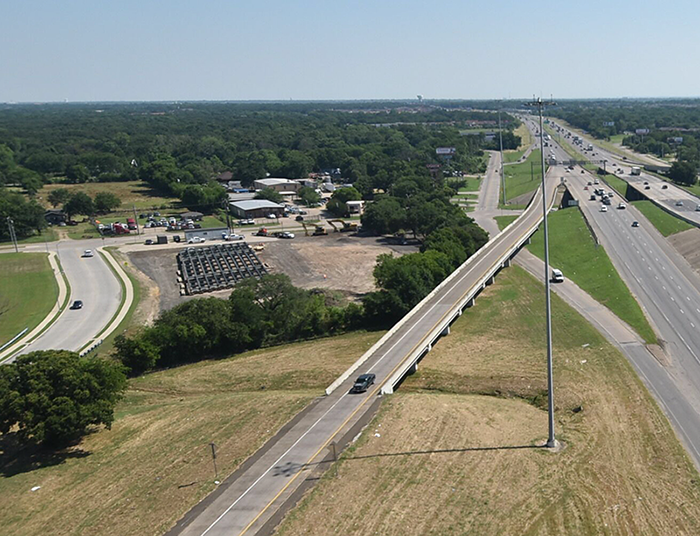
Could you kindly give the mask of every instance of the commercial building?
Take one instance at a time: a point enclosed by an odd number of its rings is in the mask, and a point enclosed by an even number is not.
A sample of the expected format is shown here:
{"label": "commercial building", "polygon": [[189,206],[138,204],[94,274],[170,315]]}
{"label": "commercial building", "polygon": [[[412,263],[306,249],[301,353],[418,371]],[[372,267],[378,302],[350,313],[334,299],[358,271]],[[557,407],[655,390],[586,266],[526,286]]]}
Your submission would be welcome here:
{"label": "commercial building", "polygon": [[281,193],[297,193],[303,185],[296,181],[284,178],[267,178],[254,181],[254,188],[259,189],[270,188]]}
{"label": "commercial building", "polygon": [[217,228],[195,229],[188,229],[184,231],[185,236],[185,240],[188,241],[193,238],[202,238],[206,240],[221,240],[223,236],[229,233],[228,228],[224,227],[219,227]]}
{"label": "commercial building", "polygon": [[239,217],[244,219],[255,218],[264,218],[273,213],[277,217],[283,217],[285,213],[284,206],[267,200],[257,199],[232,202],[230,204],[232,213]]}
{"label": "commercial building", "polygon": [[362,214],[364,207],[364,200],[358,200],[356,201],[346,201],[346,205],[350,214]]}

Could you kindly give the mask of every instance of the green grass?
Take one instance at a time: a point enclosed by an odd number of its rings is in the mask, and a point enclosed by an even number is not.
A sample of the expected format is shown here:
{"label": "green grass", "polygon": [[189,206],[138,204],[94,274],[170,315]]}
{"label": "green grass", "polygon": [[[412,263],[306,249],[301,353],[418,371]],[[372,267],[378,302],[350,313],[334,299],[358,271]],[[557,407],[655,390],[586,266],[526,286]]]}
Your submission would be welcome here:
{"label": "green grass", "polygon": [[495,219],[500,230],[504,229],[511,223],[516,220],[520,216],[512,215],[508,215],[506,216],[497,216],[493,219]]}
{"label": "green grass", "polygon": [[48,255],[44,253],[8,253],[0,255],[0,308],[4,311],[0,317],[0,345],[6,343],[26,327],[30,331],[42,321],[55,305],[58,295],[58,286],[48,260]]}
{"label": "green grass", "polygon": [[541,182],[541,151],[538,149],[533,151],[525,162],[504,167],[504,172],[506,184],[506,189],[507,199],[510,200],[522,195],[533,191],[537,189]]}
{"label": "green grass", "polygon": [[[656,337],[639,305],[615,269],[603,246],[596,246],[580,210],[572,208],[554,212],[549,216],[550,231],[549,242],[550,262],[552,266],[561,269],[566,277],[570,279],[599,302],[607,307],[620,318],[626,322],[648,343],[656,343]],[[543,235],[540,231],[533,236],[529,250],[540,258],[544,259]]]}
{"label": "green grass", "polygon": [[[49,227],[45,229],[39,234],[33,235],[29,237],[18,240],[18,245],[39,243],[56,241],[58,238],[57,234],[54,228]],[[8,241],[0,241],[0,245],[6,246],[7,245],[12,245],[12,241],[6,240]]]}
{"label": "green grass", "polygon": [[226,223],[221,221],[220,219],[214,216],[204,216],[201,222],[202,228],[209,228],[226,227]]}
{"label": "green grass", "polygon": [[626,198],[626,192],[628,183],[622,179],[614,175],[610,174],[607,174],[603,176],[602,175],[602,179],[621,196]]}
{"label": "green grass", "polygon": [[666,212],[654,204],[650,201],[642,200],[644,201],[633,201],[632,203],[652,224],[665,237],[693,228],[694,226]]}
{"label": "green grass", "polygon": [[677,185],[694,195],[700,197],[700,183],[697,183],[691,186],[685,186]]}
{"label": "green grass", "polygon": [[473,192],[477,192],[480,188],[482,182],[480,179],[469,177],[470,178],[459,179],[459,182],[464,182],[465,184],[459,187],[458,192],[459,194]]}
{"label": "green grass", "polygon": [[528,148],[526,148],[519,150],[514,150],[504,151],[503,155],[503,159],[505,163],[510,163],[518,161],[524,154]]}

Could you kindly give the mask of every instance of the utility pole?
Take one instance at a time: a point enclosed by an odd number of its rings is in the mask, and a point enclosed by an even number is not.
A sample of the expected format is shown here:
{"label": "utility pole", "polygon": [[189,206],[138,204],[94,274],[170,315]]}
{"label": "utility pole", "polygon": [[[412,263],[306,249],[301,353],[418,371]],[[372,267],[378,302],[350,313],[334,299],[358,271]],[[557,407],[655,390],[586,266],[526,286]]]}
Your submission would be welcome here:
{"label": "utility pole", "polygon": [[558,444],[555,437],[554,422],[553,372],[552,351],[551,301],[550,296],[549,262],[548,239],[548,222],[547,220],[548,206],[546,191],[543,133],[543,109],[545,105],[553,106],[557,104],[552,101],[544,102],[541,98],[533,99],[532,102],[525,104],[537,108],[539,113],[541,156],[542,199],[543,209],[544,250],[545,278],[546,318],[547,356],[548,400],[548,415],[549,419],[548,432],[548,439],[546,445],[549,448],[555,448]]}
{"label": "utility pole", "polygon": [[503,199],[504,206],[507,202],[506,191],[506,187],[504,175],[503,145],[502,140],[501,114],[500,107],[499,109],[498,115],[499,129],[499,134],[500,156],[500,177],[502,185]]}
{"label": "utility pole", "polygon": [[18,247],[16,235],[14,226],[14,222],[10,216],[7,217],[7,222],[9,230],[10,237],[14,246],[16,254],[17,252],[18,254]]}
{"label": "utility pole", "polygon": [[136,209],[135,205],[132,205],[133,209],[134,219],[135,223],[136,221],[137,235],[141,236],[140,235],[140,230],[139,221],[137,217]]}
{"label": "utility pole", "polygon": [[217,456],[216,451],[216,446],[214,442],[211,442],[210,445],[212,454],[212,458],[215,474],[215,481],[217,484],[219,480],[218,477],[218,471],[216,461]]}

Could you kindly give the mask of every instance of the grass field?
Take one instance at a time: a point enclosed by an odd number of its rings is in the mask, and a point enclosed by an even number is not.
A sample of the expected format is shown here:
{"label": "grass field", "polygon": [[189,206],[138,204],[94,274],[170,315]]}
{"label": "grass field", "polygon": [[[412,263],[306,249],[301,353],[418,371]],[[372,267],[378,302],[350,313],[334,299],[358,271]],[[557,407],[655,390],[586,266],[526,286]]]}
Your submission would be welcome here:
{"label": "grass field", "polygon": [[0,309],[0,345],[6,343],[26,327],[30,331],[40,323],[52,309],[58,297],[58,285],[56,281],[48,259],[48,255],[44,253],[5,253],[0,256]]}
{"label": "grass field", "polygon": [[686,222],[666,212],[654,204],[650,201],[642,200],[644,201],[633,201],[632,203],[652,224],[662,235],[666,237],[695,227]]}
{"label": "grass field", "polygon": [[63,188],[68,190],[72,193],[77,192],[84,192],[93,198],[97,193],[104,192],[113,193],[122,200],[122,210],[130,210],[135,206],[137,210],[169,208],[179,205],[179,199],[172,197],[164,196],[152,190],[147,183],[140,181],[128,181],[126,182],[112,182],[102,183],[96,182],[81,184],[50,184],[43,187],[37,194],[38,198],[47,208],[51,208],[47,198],[50,191]]}
{"label": "grass field", "polygon": [[341,456],[336,477],[331,470],[287,517],[278,531],[281,536],[349,534],[414,535],[575,535],[700,534],[700,478],[663,415],[623,356],[580,316],[554,295],[552,301],[554,336],[555,426],[564,449],[555,454],[539,448],[547,437],[544,300],[541,284],[515,266],[504,270],[452,327],[452,333],[437,344],[419,365],[417,373],[407,378],[398,392],[385,399],[379,413],[356,443]]}
{"label": "grass field", "polygon": [[507,226],[518,218],[518,216],[512,215],[508,215],[506,216],[497,216],[494,218],[496,221],[499,228],[499,230],[504,230]]}
{"label": "grass field", "polygon": [[[624,282],[620,277],[602,246],[596,246],[580,210],[573,208],[552,212],[549,217],[549,249],[551,266],[561,269],[566,277],[573,281],[596,300],[607,307],[621,319],[628,323],[648,343],[656,342],[655,335],[639,305]],[[543,233],[537,232],[533,237],[528,249],[540,259],[544,259]]]}
{"label": "grass field", "polygon": [[[58,236],[54,228],[49,227],[44,229],[41,233],[25,238],[18,240],[18,245],[28,244],[48,242],[52,242],[58,240]],[[8,241],[0,241],[0,245],[7,246],[12,245],[12,241],[6,240]]]}
{"label": "grass field", "polygon": [[691,186],[679,186],[692,194],[697,196],[700,197],[700,183],[697,183]]}
{"label": "grass field", "polygon": [[469,178],[459,179],[459,181],[463,181],[466,183],[458,189],[458,193],[460,194],[464,193],[477,192],[480,188],[482,181],[477,178],[467,177]]}
{"label": "grass field", "polygon": [[626,196],[627,187],[628,183],[622,179],[614,175],[610,174],[603,175],[601,178],[622,197]]}
{"label": "grass field", "polygon": [[[0,437],[2,471],[0,475],[2,534],[22,536],[59,534],[115,536],[161,534],[215,487],[209,442],[217,444],[219,477],[223,479],[279,429],[288,420],[315,397],[381,336],[381,332],[359,333],[245,353],[231,359],[205,362],[151,374],[131,381],[125,400],[119,405],[112,430],[101,430],[85,438],[78,447],[41,465],[35,452],[13,452]],[[34,493],[29,491],[35,484],[42,488]]]}
{"label": "grass field", "polygon": [[541,177],[541,151],[538,149],[533,151],[525,162],[504,167],[504,172],[506,184],[506,189],[507,199],[510,200],[526,193],[532,192],[540,185]]}
{"label": "grass field", "polygon": [[520,159],[533,142],[531,133],[525,124],[521,124],[514,132],[514,134],[521,137],[521,144],[517,150],[506,150],[503,154],[504,162],[508,163],[515,162]]}

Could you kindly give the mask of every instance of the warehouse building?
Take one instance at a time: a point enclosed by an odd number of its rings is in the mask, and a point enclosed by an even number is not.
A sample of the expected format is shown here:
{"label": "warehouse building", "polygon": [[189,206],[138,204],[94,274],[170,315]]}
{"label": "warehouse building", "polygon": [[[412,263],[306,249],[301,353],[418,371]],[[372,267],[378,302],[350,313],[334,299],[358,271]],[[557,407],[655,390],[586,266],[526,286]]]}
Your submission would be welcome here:
{"label": "warehouse building", "polygon": [[259,199],[230,202],[231,212],[240,218],[246,219],[255,218],[265,218],[272,214],[278,217],[283,217],[285,214],[284,206],[267,200]]}
{"label": "warehouse building", "polygon": [[284,178],[267,178],[254,181],[254,188],[258,190],[266,188],[270,188],[281,193],[295,193],[299,191],[302,186],[299,182]]}

